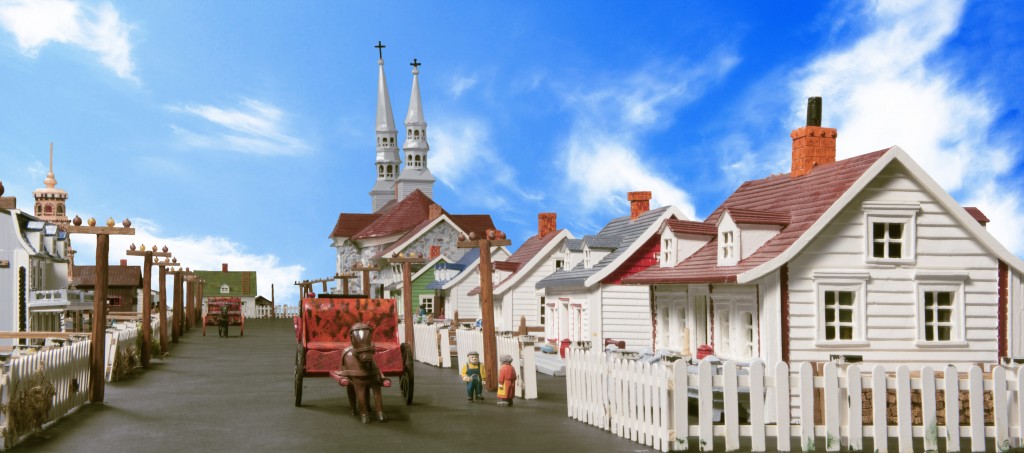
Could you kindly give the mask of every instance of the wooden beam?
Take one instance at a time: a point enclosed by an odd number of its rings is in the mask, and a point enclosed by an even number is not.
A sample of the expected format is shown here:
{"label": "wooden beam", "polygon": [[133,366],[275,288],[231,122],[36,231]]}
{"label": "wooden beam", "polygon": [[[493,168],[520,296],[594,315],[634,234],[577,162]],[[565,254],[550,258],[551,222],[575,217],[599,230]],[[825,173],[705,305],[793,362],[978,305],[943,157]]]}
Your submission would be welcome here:
{"label": "wooden beam", "polygon": [[37,331],[35,332],[0,332],[0,338],[7,339],[47,339],[51,338],[62,339],[68,339],[76,337],[91,337],[92,334],[88,332],[49,332]]}
{"label": "wooden beam", "polygon": [[406,341],[411,349],[415,351],[415,345],[413,323],[411,273],[411,264],[426,264],[426,259],[422,257],[403,256],[397,255],[387,259],[389,263],[398,263],[402,264],[403,293],[403,307],[404,329]]}

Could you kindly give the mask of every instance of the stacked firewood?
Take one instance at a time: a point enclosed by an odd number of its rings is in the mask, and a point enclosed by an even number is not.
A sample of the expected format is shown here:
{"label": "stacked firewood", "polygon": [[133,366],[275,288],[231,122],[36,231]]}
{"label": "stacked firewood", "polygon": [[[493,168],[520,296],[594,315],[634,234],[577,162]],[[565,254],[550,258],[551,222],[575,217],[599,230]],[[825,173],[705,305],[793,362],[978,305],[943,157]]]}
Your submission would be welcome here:
{"label": "stacked firewood", "polygon": [[[889,388],[886,392],[886,425],[894,426],[898,423],[896,390]],[[920,390],[911,390],[911,421],[913,425],[923,425],[922,395]],[[867,425],[873,424],[873,390],[862,390],[862,424]],[[968,391],[959,391],[958,400],[959,425],[965,426],[970,424],[970,407]],[[935,398],[936,420],[939,426],[946,426],[945,394],[944,390],[937,390]],[[986,425],[992,425],[994,421],[993,397],[992,392],[984,392],[983,397],[984,417]]]}

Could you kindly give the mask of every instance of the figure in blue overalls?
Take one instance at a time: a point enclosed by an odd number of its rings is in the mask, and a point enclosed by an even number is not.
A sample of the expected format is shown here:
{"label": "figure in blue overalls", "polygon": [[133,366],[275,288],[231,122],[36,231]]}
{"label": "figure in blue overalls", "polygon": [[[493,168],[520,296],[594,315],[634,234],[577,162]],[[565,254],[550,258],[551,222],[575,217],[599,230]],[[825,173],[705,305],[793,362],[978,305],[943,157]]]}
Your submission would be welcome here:
{"label": "figure in blue overalls", "polygon": [[483,383],[486,379],[486,371],[484,366],[479,359],[479,355],[476,351],[472,351],[467,354],[468,363],[464,365],[461,371],[462,380],[467,384],[467,401],[481,401],[484,399],[482,394],[483,388]]}

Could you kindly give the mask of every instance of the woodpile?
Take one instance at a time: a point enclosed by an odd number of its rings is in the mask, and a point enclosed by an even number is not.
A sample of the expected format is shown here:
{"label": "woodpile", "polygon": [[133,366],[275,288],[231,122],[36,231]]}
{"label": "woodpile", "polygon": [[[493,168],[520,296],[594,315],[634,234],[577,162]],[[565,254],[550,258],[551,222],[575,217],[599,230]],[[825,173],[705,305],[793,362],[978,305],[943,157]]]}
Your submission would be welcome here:
{"label": "woodpile", "polygon": [[[897,401],[895,389],[888,389],[886,393],[886,424],[893,427],[898,424],[897,413]],[[922,395],[920,390],[911,390],[911,421],[913,425],[923,425]],[[873,390],[862,390],[862,424],[867,425],[873,425]],[[970,407],[968,391],[960,391],[958,397],[959,425],[965,426],[970,424]],[[936,418],[938,426],[946,426],[945,390],[937,390],[935,396]],[[985,415],[985,425],[994,425],[993,393],[987,390],[983,395],[983,404]]]}

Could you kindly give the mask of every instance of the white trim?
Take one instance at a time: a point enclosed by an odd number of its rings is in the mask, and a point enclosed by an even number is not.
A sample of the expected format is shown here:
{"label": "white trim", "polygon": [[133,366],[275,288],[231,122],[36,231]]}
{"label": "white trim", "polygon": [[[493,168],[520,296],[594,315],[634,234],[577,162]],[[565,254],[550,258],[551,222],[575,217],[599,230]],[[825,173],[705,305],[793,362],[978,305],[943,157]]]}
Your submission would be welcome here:
{"label": "white trim", "polygon": [[410,277],[411,280],[415,280],[419,277],[425,272],[429,269],[433,269],[434,266],[440,261],[444,261],[449,264],[453,263],[446,257],[448,256],[442,254],[430,261],[424,264],[424,266]]}
{"label": "white trim", "polygon": [[825,213],[786,250],[774,258],[752,269],[737,275],[737,284],[748,283],[766,275],[791,260],[807,246],[869,184],[894,160],[899,161],[908,171],[913,178],[924,187],[926,191],[976,239],[982,244],[984,248],[1018,272],[1024,272],[1024,261],[1008,250],[971,216],[899,146],[893,146],[870,167],[860,177]]}
{"label": "white trim", "polygon": [[[460,228],[445,214],[442,214],[423,227],[418,230],[405,241],[401,243],[395,243],[385,249],[382,253],[386,253],[397,250],[403,250],[410,245],[416,240],[420,238],[423,233],[428,231],[443,221],[449,224],[459,233],[464,234],[467,233]],[[404,234],[409,234],[407,230]]]}
{"label": "white trim", "polygon": [[[967,345],[966,332],[966,302],[965,279],[953,279],[949,278],[935,279],[926,278],[915,281],[914,288],[915,345],[922,347],[917,343],[923,343],[923,346],[932,347],[953,347]],[[953,293],[952,310],[951,316],[952,320],[951,338],[947,341],[937,340],[927,341],[925,335],[924,303],[923,296],[924,291]]]}
{"label": "white trim", "polygon": [[572,234],[566,229],[563,229],[554,237],[526,263],[523,264],[519,269],[514,272],[510,278],[493,289],[493,294],[498,295],[503,294],[517,284],[526,274],[540,263],[546,263],[548,255],[552,254],[554,246],[561,247],[562,243],[567,239],[573,238]]}
{"label": "white trim", "polygon": [[919,269],[914,272],[914,279],[919,280],[956,281],[965,281],[969,279],[969,272],[960,270],[939,270]]}
{"label": "white trim", "polygon": [[[920,203],[907,204],[897,203],[881,203],[867,202],[862,205],[864,234],[864,257],[866,263],[887,265],[904,264],[912,264],[916,263],[917,213],[920,209]],[[894,243],[898,242],[901,246],[901,258],[874,257],[874,227],[875,223],[890,224],[903,224],[902,237],[898,240],[890,240]]]}
{"label": "white trim", "polygon": [[669,205],[657,220],[656,220],[621,254],[611,263],[586,279],[583,284],[584,287],[588,288],[600,282],[613,272],[627,260],[631,258],[650,238],[651,236],[659,231],[667,219],[674,217],[681,220],[689,220],[680,210],[673,205]]}
{"label": "white trim", "polygon": [[[852,347],[864,347],[869,345],[866,335],[867,324],[866,309],[867,302],[866,295],[867,276],[863,273],[820,272],[813,276],[815,323],[815,346],[838,347],[842,345],[848,345]],[[852,340],[830,339],[825,339],[825,318],[824,313],[825,295],[826,291],[845,292],[850,292],[854,293],[853,310],[853,336]],[[836,332],[837,339],[840,332]]]}
{"label": "white trim", "polygon": [[[442,286],[441,290],[448,290],[458,285],[476,270],[477,274],[479,274],[479,263],[480,259],[479,257],[471,263],[464,271],[459,273],[451,280]],[[491,252],[492,260],[500,252],[504,252],[506,258],[511,255],[508,251],[506,247],[503,246],[499,247],[493,247]]]}

